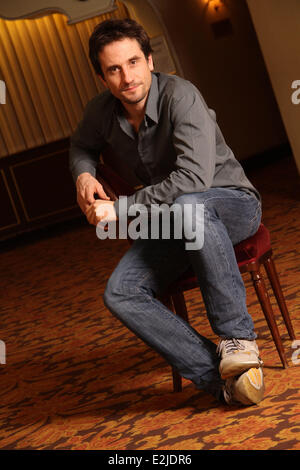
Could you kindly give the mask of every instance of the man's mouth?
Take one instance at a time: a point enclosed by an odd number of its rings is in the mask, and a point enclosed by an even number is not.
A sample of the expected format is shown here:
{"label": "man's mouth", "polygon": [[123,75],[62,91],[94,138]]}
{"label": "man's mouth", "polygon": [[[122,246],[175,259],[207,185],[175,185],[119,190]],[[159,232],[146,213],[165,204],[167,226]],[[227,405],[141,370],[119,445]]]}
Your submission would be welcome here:
{"label": "man's mouth", "polygon": [[133,91],[140,85],[138,84],[135,84],[131,85],[128,87],[122,89],[122,92]]}

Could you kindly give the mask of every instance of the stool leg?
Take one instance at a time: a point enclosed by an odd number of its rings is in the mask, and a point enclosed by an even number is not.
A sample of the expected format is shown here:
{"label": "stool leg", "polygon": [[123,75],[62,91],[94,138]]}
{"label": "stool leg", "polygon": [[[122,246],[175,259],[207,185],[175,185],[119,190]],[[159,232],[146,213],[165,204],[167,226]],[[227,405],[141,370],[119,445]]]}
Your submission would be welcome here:
{"label": "stool leg", "polygon": [[285,357],[284,351],[280,335],[276,322],[268,294],[264,281],[259,270],[251,272],[253,283],[263,311],[266,319],[279,355],[284,368],[288,367],[287,361]]}
{"label": "stool leg", "polygon": [[[181,392],[182,390],[182,379],[176,368],[172,366],[173,386],[173,391],[176,392]],[[161,300],[168,309],[176,312],[175,306],[173,307],[172,297],[166,296],[162,298],[161,299]]]}
{"label": "stool leg", "polygon": [[180,316],[182,318],[187,322],[189,323],[188,313],[187,310],[184,295],[182,292],[178,292],[180,293],[172,294],[172,300],[175,310],[176,314]]}
{"label": "stool leg", "polygon": [[289,335],[292,340],[295,340],[296,338],[290,318],[290,317],[285,301],[281,287],[276,269],[275,264],[272,258],[270,256],[264,263],[265,268],[267,273],[274,292],[276,298]]}
{"label": "stool leg", "polygon": [[176,392],[181,392],[182,390],[182,378],[175,367],[172,366],[173,384],[173,391]]}

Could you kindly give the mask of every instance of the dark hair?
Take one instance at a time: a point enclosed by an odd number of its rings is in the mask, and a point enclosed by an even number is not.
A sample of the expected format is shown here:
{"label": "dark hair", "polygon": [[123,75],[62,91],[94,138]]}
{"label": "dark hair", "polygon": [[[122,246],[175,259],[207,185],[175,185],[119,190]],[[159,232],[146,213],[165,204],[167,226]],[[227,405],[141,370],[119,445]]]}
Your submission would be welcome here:
{"label": "dark hair", "polygon": [[149,38],[143,27],[134,20],[127,18],[123,19],[114,19],[106,20],[96,26],[89,40],[89,57],[96,73],[104,78],[103,72],[101,66],[98,56],[104,46],[112,42],[121,40],[127,38],[136,39],[138,42],[146,58],[148,58],[152,51]]}

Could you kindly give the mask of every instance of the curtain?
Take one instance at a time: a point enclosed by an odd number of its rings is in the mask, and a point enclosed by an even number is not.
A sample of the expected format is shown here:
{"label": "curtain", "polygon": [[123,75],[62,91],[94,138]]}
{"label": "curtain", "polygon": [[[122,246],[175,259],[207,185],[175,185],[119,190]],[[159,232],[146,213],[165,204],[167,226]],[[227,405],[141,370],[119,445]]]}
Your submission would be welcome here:
{"label": "curtain", "polygon": [[112,12],[75,24],[67,25],[67,17],[62,14],[52,14],[36,19],[15,20],[11,21],[0,19],[0,79],[6,83],[6,104],[0,104],[0,157],[6,156],[61,139],[69,137],[75,129],[87,102],[95,95],[103,90],[102,86],[90,63],[88,55],[88,39],[94,28],[98,23],[108,18],[123,18],[129,16],[123,3],[116,2],[118,8]]}

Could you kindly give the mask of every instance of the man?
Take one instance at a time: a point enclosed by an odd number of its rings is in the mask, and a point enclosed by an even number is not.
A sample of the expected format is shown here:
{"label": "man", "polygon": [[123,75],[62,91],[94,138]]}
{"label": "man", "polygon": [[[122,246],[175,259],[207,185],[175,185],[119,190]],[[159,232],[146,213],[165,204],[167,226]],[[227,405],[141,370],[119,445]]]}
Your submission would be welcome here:
{"label": "man", "polygon": [[[127,212],[137,202],[150,209],[155,204],[175,204],[181,208],[203,206],[204,210],[204,244],[199,249],[187,250],[183,239],[136,239],[119,263],[108,282],[104,296],[106,307],[139,337],[176,367],[182,376],[189,379],[199,388],[211,393],[223,403],[251,405],[262,401],[264,390],[263,376],[253,324],[245,304],[245,288],[236,261],[233,245],[255,233],[259,227],[261,215],[260,195],[246,177],[240,165],[227,145],[216,122],[214,112],[208,109],[198,90],[189,82],[178,77],[153,72],[153,63],[149,39],[142,27],[132,20],[107,20],[96,27],[90,39],[90,57],[95,70],[102,82],[108,89],[90,102],[72,140],[70,155],[70,166],[77,189],[77,200],[90,223],[96,225],[101,220],[116,220],[121,214],[119,201],[111,202],[95,176],[100,152],[108,144],[112,147],[118,160],[120,174],[131,183],[134,179],[144,186],[127,199]],[[157,298],[191,263],[197,275],[211,326],[220,339],[218,347],[165,307]],[[199,222],[193,215],[184,222],[193,227]],[[95,200],[96,193],[101,199]]]}

